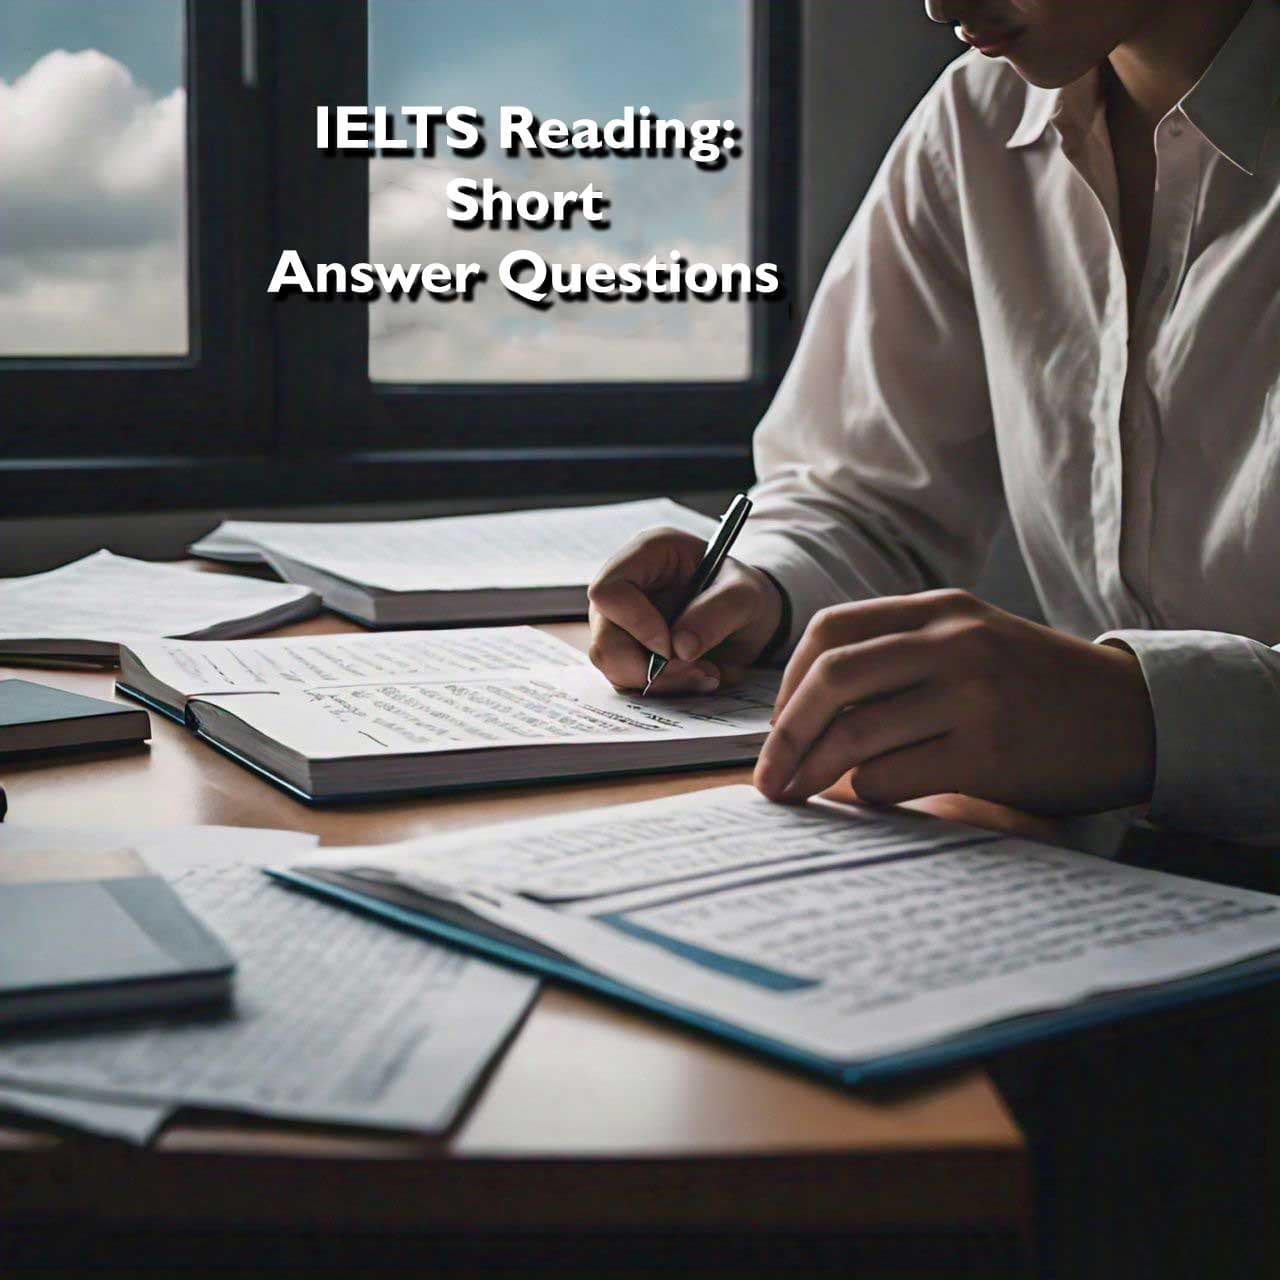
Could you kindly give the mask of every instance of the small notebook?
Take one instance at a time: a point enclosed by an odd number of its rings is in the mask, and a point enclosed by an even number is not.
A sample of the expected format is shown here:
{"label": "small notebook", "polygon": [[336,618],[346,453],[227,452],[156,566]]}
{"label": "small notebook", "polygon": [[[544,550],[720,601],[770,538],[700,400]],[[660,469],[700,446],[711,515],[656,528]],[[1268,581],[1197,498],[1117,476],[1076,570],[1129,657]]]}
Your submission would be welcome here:
{"label": "small notebook", "polygon": [[46,573],[0,581],[0,661],[116,664],[120,642],[139,637],[231,638],[269,630],[316,613],[320,600],[304,587],[175,565],[146,562],[102,551]]}
{"label": "small notebook", "polygon": [[86,747],[133,744],[150,738],[149,718],[144,710],[77,694],[22,679],[0,680],[0,757]]}
{"label": "small notebook", "polygon": [[1280,897],[1208,884],[905,812],[874,812],[819,800],[800,807],[771,804],[749,787],[732,787],[373,848],[317,851],[272,875],[423,934],[611,996],[851,1084],[992,1053],[1007,1046],[1280,978]]}
{"label": "small notebook", "polygon": [[234,961],[220,941],[189,911],[164,879],[151,873],[132,851],[122,850],[109,859],[54,851],[33,859],[11,854],[0,859],[0,1027],[45,1020],[184,1006],[225,999],[231,993]]}
{"label": "small notebook", "polygon": [[484,622],[515,622],[586,616],[586,587],[606,558],[643,530],[657,526],[675,527],[705,538],[714,534],[717,522],[665,498],[620,504],[398,521],[325,523],[225,522],[190,547],[192,554],[229,563],[267,562],[287,581],[301,584],[319,593],[327,607],[371,627],[414,626]]}
{"label": "small notebook", "polygon": [[722,694],[676,700],[619,695],[577,649],[534,627],[509,627],[210,643],[169,641],[134,644],[123,651],[118,689],[193,727],[199,736],[304,800],[317,802],[747,762],[755,758],[767,732],[779,676],[761,672]]}

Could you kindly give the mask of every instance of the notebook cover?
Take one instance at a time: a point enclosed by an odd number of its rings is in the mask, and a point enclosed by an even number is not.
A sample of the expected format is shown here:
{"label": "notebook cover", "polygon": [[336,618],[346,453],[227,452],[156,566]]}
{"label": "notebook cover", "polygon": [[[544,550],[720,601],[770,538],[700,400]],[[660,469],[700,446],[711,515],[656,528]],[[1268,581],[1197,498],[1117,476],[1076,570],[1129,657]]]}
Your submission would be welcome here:
{"label": "notebook cover", "polygon": [[188,910],[172,887],[158,875],[140,875],[114,878],[23,881],[0,884],[0,1022],[6,1021],[7,1003],[21,1015],[20,998],[57,993],[80,997],[73,1012],[93,1013],[104,995],[112,992],[111,1009],[125,1008],[121,992],[159,982],[171,984],[185,978],[197,980],[231,976],[235,962],[221,942]]}
{"label": "notebook cover", "polygon": [[105,719],[119,718],[119,735],[113,742],[143,740],[150,736],[150,724],[144,711],[26,680],[16,678],[0,680],[0,752],[52,751],[83,745],[105,746],[110,743],[96,737],[85,743],[79,743],[71,735],[65,742],[37,748],[10,746],[5,731],[33,725],[68,722],[71,734],[75,722],[100,722]]}
{"label": "notebook cover", "polygon": [[266,873],[278,880],[479,954],[590,990],[847,1085],[873,1084],[980,1058],[1021,1045],[1266,984],[1280,978],[1280,954],[1272,954],[1225,969],[1149,989],[1111,995],[1103,1000],[989,1025],[920,1047],[853,1063],[829,1059],[786,1042],[766,1037],[707,1015],[677,1006],[570,962],[522,948],[298,872],[272,869]]}

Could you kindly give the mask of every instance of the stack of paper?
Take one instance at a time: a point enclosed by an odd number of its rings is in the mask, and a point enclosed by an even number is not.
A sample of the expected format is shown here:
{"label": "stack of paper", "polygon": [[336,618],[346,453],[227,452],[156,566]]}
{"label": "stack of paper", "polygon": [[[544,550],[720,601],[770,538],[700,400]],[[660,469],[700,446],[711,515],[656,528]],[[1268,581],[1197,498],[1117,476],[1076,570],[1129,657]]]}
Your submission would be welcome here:
{"label": "stack of paper", "polygon": [[209,642],[159,641],[130,645],[122,654],[119,690],[193,726],[200,736],[305,800],[332,801],[391,794],[745,762],[754,759],[769,728],[779,675],[761,672],[722,694],[678,699],[644,698],[619,694],[578,650],[533,627]]}
{"label": "stack of paper", "polygon": [[771,804],[749,787],[735,787],[443,836],[399,846],[329,851],[276,873],[405,925],[638,1004],[851,1083],[940,1065],[1050,1034],[1274,980],[1280,975],[1280,898],[1212,885],[907,813],[874,813],[818,800],[798,807]]}
{"label": "stack of paper", "polygon": [[434,1132],[447,1128],[477,1080],[518,1024],[536,993],[536,981],[332,910],[315,898],[275,886],[259,869],[263,863],[304,855],[316,838],[305,834],[207,827],[144,831],[0,827],[0,859],[52,852],[103,852],[127,846],[172,884],[186,905],[224,940],[237,959],[234,1003],[217,1013],[160,1015],[5,1031],[0,1037],[0,1107],[141,1143],[149,1141],[176,1107],[200,1106],[291,1119]]}
{"label": "stack of paper", "polygon": [[320,607],[317,596],[307,588],[120,557],[104,550],[50,572],[0,581],[0,661],[53,660],[115,664],[120,643],[142,637],[230,638],[268,630],[311,615]]}
{"label": "stack of paper", "polygon": [[715,531],[716,522],[664,498],[623,504],[388,522],[346,523],[225,522],[189,548],[193,554],[230,563],[268,562],[286,581],[304,584],[319,593],[328,607],[369,626],[403,626],[579,617],[586,614],[586,587],[606,559],[643,530],[657,526],[675,527],[708,539]]}

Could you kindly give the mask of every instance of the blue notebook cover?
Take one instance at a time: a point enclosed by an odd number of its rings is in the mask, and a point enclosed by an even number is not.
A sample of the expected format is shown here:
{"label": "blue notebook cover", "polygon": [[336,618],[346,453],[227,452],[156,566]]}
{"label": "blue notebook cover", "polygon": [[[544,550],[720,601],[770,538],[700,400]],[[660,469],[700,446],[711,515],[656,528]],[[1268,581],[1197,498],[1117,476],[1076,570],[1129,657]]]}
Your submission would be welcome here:
{"label": "blue notebook cover", "polygon": [[437,940],[617,1000],[847,1085],[879,1083],[991,1055],[1020,1045],[1267,984],[1280,976],[1280,953],[1266,956],[1192,978],[1101,998],[1067,1008],[991,1024],[916,1049],[856,1062],[831,1060],[784,1041],[761,1036],[738,1026],[659,999],[534,947],[522,947],[299,871],[272,869],[267,873],[279,881],[332,900]]}

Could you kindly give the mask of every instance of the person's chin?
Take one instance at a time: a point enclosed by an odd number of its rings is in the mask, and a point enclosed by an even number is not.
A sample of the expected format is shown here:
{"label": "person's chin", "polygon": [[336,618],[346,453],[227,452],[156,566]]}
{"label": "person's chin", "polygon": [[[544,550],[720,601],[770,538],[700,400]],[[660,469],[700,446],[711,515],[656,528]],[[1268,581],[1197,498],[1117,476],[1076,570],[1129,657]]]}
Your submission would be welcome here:
{"label": "person's chin", "polygon": [[1067,64],[1061,61],[1037,58],[1032,50],[1018,50],[1007,55],[1003,58],[1023,80],[1035,87],[1048,90],[1062,89],[1078,80],[1092,69],[1091,65]]}

